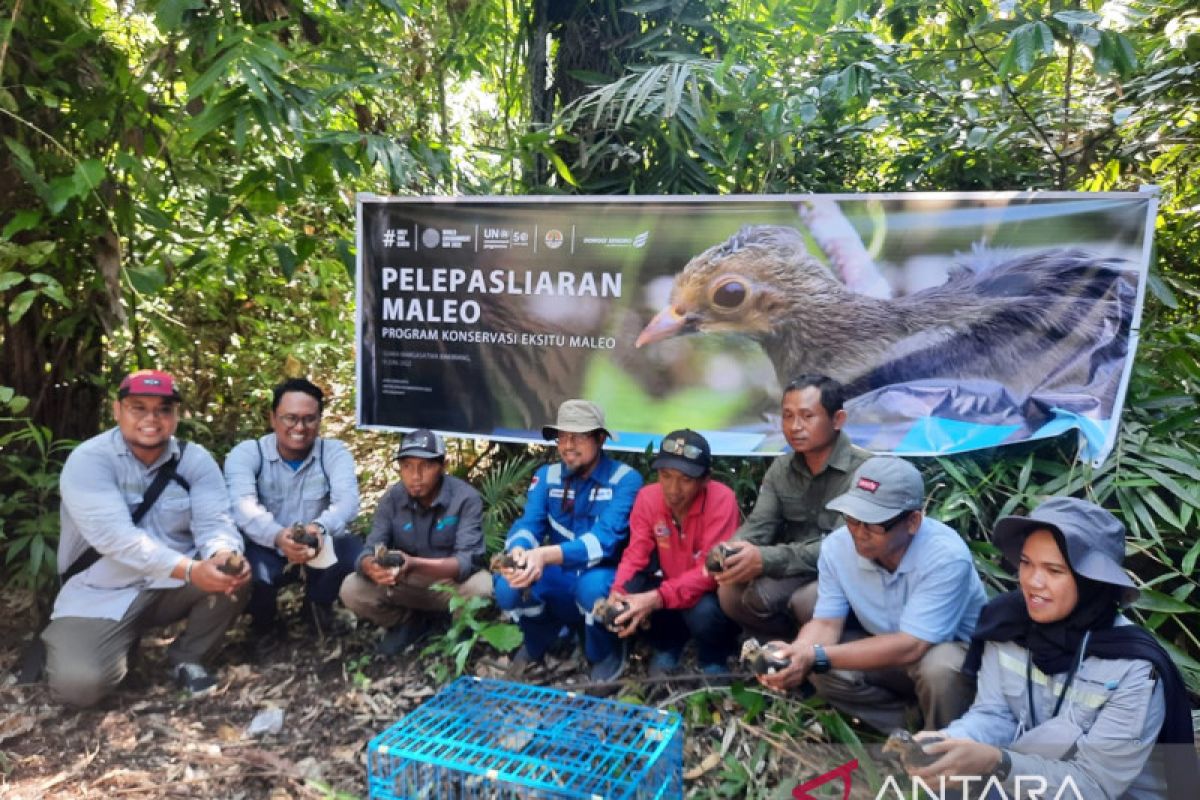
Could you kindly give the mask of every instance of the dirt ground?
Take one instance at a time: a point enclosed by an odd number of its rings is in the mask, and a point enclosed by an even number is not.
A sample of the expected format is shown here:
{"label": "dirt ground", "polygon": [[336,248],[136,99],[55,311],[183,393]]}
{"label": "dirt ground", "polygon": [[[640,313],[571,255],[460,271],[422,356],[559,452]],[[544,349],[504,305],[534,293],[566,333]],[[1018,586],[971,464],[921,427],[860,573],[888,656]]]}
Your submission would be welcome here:
{"label": "dirt ground", "polygon": [[[144,636],[136,663],[123,687],[96,709],[75,711],[51,703],[45,685],[17,686],[11,674],[33,629],[27,597],[11,591],[0,595],[0,798],[15,800],[42,798],[270,798],[365,798],[367,742],[439,690],[430,658],[413,654],[383,661],[372,654],[379,631],[368,624],[338,639],[315,640],[294,617],[289,642],[257,660],[248,642],[245,616],[227,635],[227,642],[213,662],[221,681],[215,693],[202,699],[185,699],[166,676],[165,653],[171,631]],[[790,789],[797,765],[788,755],[789,743],[718,709],[705,712],[704,724],[690,726],[685,753],[688,797],[774,796],[775,792],[736,789],[741,780],[721,775],[732,759],[745,761],[755,786]],[[706,689],[703,683],[644,684],[644,658],[631,658],[628,687],[646,702],[683,711],[689,697]],[[577,653],[560,659],[549,658],[546,669],[530,677],[530,681],[569,689],[587,681]],[[502,678],[508,659],[480,643],[468,664],[467,674]],[[283,711],[283,725],[277,733],[252,734],[247,731],[257,714],[274,708]]]}

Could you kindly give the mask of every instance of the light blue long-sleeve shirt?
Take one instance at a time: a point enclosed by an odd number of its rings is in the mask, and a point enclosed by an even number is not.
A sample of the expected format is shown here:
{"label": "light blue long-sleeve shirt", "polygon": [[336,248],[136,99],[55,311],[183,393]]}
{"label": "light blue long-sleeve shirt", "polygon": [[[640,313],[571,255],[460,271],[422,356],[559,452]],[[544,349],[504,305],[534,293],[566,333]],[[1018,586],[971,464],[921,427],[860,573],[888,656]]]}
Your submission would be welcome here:
{"label": "light blue long-sleeve shirt", "polygon": [[264,547],[274,548],[276,537],[282,529],[297,523],[319,522],[332,537],[343,533],[358,513],[360,503],[355,464],[352,455],[342,442],[319,437],[298,468],[293,470],[279,455],[275,434],[271,433],[256,440],[245,440],[232,449],[225,460],[225,477],[231,502],[234,521],[247,538]]}
{"label": "light blue long-sleeve shirt", "polygon": [[172,480],[136,527],[131,517],[161,466],[181,451],[173,436],[165,452],[148,467],[132,453],[117,427],[86,440],[69,455],[60,477],[61,509],[61,535],[57,554],[60,571],[64,571],[91,545],[103,556],[95,564],[68,580],[57,596],[52,617],[121,618],[142,589],[181,587],[182,581],[169,577],[183,556],[208,558],[220,550],[242,552],[243,545],[229,512],[229,499],[220,469],[210,454],[200,445],[189,442],[178,465],[176,473],[190,484],[190,492]]}
{"label": "light blue long-sleeve shirt", "polygon": [[1150,663],[1145,660],[1086,658],[1080,664],[1057,717],[1053,711],[1066,682],[1066,674],[1048,675],[1029,664],[1033,692],[1032,703],[1038,726],[1032,726],[1029,715],[1030,698],[1026,680],[1028,650],[1012,642],[988,642],[984,648],[975,701],[965,715],[947,726],[944,733],[953,738],[965,738],[1008,749],[1011,757],[1010,786],[1017,776],[1037,776],[1046,779],[1045,797],[1073,798],[1077,794],[1085,798],[1156,800],[1166,797],[1165,768],[1160,757],[1152,752],[1165,717],[1164,693]]}

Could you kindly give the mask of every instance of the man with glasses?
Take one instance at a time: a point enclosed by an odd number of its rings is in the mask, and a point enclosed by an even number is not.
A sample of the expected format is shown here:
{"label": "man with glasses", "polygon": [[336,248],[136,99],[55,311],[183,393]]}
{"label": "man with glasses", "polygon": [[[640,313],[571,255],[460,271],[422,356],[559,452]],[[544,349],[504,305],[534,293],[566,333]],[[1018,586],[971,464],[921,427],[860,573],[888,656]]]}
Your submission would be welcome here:
{"label": "man with glasses", "polygon": [[591,615],[595,600],[608,597],[618,559],[628,537],[630,511],[643,480],[637,471],[608,457],[601,450],[608,437],[602,409],[593,402],[574,398],[561,404],[555,424],[543,427],[543,437],[556,441],[560,461],[540,467],[532,480],[523,516],[512,525],[504,547],[518,566],[494,576],[497,604],[519,624],[526,638],[510,669],[510,676],[518,677],[530,663],[540,662],[564,628],[584,622],[586,656],[591,664],[591,680],[599,682],[615,681],[625,669],[625,647]]}
{"label": "man with glasses", "polygon": [[286,626],[277,615],[277,593],[282,586],[302,579],[305,583],[304,616],[307,625],[319,635],[335,635],[343,631],[332,608],[342,582],[351,571],[362,548],[361,541],[347,530],[360,508],[354,458],[342,442],[318,436],[325,399],[321,389],[306,379],[293,378],[274,386],[269,420],[272,432],[257,439],[242,441],[230,451],[225,462],[225,473],[234,519],[246,540],[246,552],[254,577],[248,608],[256,652],[264,654],[287,638]]}
{"label": "man with glasses", "polygon": [[839,382],[822,375],[801,375],[786,385],[781,402],[781,429],[792,451],[776,458],[765,475],[754,509],[733,537],[730,548],[737,551],[725,559],[724,570],[714,576],[719,585],[718,595],[722,609],[749,633],[760,638],[789,637],[811,617],[816,598],[817,560],[822,538],[842,523],[839,514],[826,504],[848,488],[851,475],[871,454],[854,446],[842,429],[848,417],[843,407],[843,388]]}
{"label": "man with glasses", "polygon": [[689,637],[695,640],[700,671],[710,674],[726,674],[728,657],[736,650],[738,627],[721,610],[715,594],[716,584],[703,567],[710,549],[731,537],[739,522],[739,509],[735,494],[728,486],[711,479],[712,460],[709,442],[697,432],[685,429],[667,433],[651,466],[657,473],[657,482],[643,487],[637,496],[630,516],[630,543],[622,557],[614,579],[610,602],[625,603],[630,607],[616,619],[622,639],[635,635],[644,620],[649,624],[648,637],[655,651],[649,666],[649,677],[665,676],[676,668]]}
{"label": "man with glasses", "polygon": [[[987,597],[966,544],[954,530],[923,515],[924,485],[918,469],[900,458],[882,456],[869,459],[856,471],[850,489],[827,505],[845,515],[846,525],[827,537],[820,548],[819,593],[814,615],[791,644],[772,643],[773,651],[791,662],[787,668],[759,678],[768,687],[783,691],[809,678],[816,690],[834,706],[885,733],[907,724],[912,710],[919,710],[925,730],[939,730],[963,714],[973,701],[974,683],[960,672],[968,643]],[[851,610],[861,630],[847,630],[845,622]]]}
{"label": "man with glasses", "polygon": [[[404,435],[394,455],[402,481],[388,490],[379,503],[364,553],[357,562],[357,572],[346,578],[340,593],[343,604],[357,615],[386,629],[375,651],[382,656],[397,656],[430,632],[435,616],[448,613],[453,592],[465,597],[492,597],[491,575],[481,566],[486,552],[482,529],[482,500],[478,492],[465,481],[445,473],[445,442],[431,430],[419,429]],[[402,562],[396,565],[381,564],[374,552],[381,545],[394,558],[397,554]]]}
{"label": "man with glasses", "polygon": [[177,427],[180,397],[171,374],[143,369],[122,379],[112,409],[116,427],[82,442],[68,457],[61,475],[61,534],[57,556],[63,583],[55,602],[51,623],[43,633],[51,694],[60,702],[82,707],[96,704],[122,681],[128,669],[128,656],[144,630],[186,619],[188,624],[166,651],[172,676],[184,691],[197,696],[213,690],[217,682],[202,664],[246,603],[249,571],[244,565],[230,575],[222,569],[231,555],[242,551],[242,541],[228,513],[228,498],[218,465],[202,445],[180,443],[173,435]]}

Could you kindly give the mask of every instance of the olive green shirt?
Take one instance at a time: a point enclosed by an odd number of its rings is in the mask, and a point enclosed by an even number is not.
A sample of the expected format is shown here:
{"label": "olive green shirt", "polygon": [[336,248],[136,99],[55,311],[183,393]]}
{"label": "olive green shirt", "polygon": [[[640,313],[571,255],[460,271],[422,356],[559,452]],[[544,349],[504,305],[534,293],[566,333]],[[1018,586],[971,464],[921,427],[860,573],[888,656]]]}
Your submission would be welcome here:
{"label": "olive green shirt", "polygon": [[844,432],[839,432],[830,456],[822,470],[813,476],[802,454],[782,454],[770,466],[764,478],[754,509],[734,535],[733,539],[751,542],[760,548],[763,562],[763,575],[776,578],[809,574],[816,579],[820,542],[825,535],[843,524],[841,513],[825,508],[829,501],[847,491],[854,471],[871,456],[870,452],[854,446]]}

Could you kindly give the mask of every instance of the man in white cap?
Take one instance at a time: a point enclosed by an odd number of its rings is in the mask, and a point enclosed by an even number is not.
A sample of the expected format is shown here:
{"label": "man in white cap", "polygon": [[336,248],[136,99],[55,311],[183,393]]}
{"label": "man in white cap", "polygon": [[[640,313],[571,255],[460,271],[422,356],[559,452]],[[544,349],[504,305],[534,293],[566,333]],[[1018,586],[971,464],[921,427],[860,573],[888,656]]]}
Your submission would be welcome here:
{"label": "man in white cap", "polygon": [[629,514],[643,479],[637,471],[608,457],[601,450],[609,436],[601,407],[587,400],[571,399],[561,404],[555,424],[543,427],[544,438],[555,440],[561,461],[540,467],[532,480],[524,513],[510,528],[505,547],[519,566],[494,576],[497,605],[520,625],[526,641],[514,658],[512,674],[519,674],[528,663],[540,661],[563,627],[585,622],[585,653],[592,665],[591,680],[599,682],[615,681],[625,669],[625,647],[592,616],[595,600],[609,596],[620,550],[629,536]]}
{"label": "man in white cap", "polygon": [[52,621],[42,635],[47,651],[47,672],[52,696],[74,706],[92,706],[117,687],[126,674],[128,653],[144,630],[187,619],[187,626],[166,651],[172,676],[189,695],[211,692],[217,681],[200,662],[216,647],[247,601],[250,572],[244,561],[235,569],[228,558],[242,552],[242,540],[229,514],[229,500],[219,466],[201,445],[176,440],[180,396],[170,373],[142,369],[123,378],[112,408],[116,427],[82,442],[67,459],[59,482],[62,501],[58,557],[62,586],[53,608]]}
{"label": "man in white cap", "polygon": [[[962,714],[973,699],[974,686],[961,670],[967,647],[986,597],[967,545],[954,530],[923,515],[924,485],[917,467],[897,457],[879,456],[868,459],[855,473],[849,490],[827,504],[844,515],[847,524],[830,534],[820,546],[818,598],[813,617],[791,644],[779,644],[772,649],[790,662],[787,668],[759,678],[768,687],[783,691],[809,678],[816,690],[834,706],[884,732],[906,726],[909,710],[915,705],[926,729],[940,729]],[[851,611],[863,630],[847,631],[844,624]]]}

